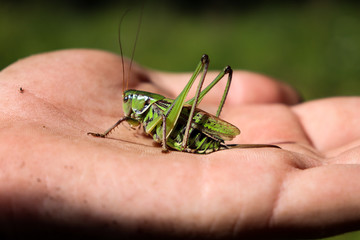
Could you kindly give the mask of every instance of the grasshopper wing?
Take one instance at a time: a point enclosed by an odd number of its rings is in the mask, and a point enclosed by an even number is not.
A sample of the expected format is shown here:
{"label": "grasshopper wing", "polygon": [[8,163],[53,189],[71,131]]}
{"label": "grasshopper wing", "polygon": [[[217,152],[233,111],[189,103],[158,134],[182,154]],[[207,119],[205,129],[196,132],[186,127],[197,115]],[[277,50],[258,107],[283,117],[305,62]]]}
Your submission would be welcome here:
{"label": "grasshopper wing", "polygon": [[[223,120],[215,116],[200,109],[196,108],[192,123],[192,127],[197,129],[212,138],[225,141],[230,141],[235,137],[240,134],[240,130],[235,126],[230,123]],[[185,105],[183,111],[187,112],[188,110],[190,113],[191,106]]]}

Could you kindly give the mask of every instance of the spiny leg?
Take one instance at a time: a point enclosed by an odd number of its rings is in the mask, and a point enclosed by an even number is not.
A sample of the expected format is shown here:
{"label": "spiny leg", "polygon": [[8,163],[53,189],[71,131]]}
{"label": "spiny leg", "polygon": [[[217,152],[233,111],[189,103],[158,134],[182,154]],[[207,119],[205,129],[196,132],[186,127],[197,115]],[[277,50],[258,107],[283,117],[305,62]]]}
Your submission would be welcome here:
{"label": "spiny leg", "polygon": [[155,104],[153,104],[153,108],[156,114],[158,114],[162,119],[162,152],[168,152],[168,150],[166,142],[166,116],[164,115],[162,110]]}
{"label": "spiny leg", "polygon": [[135,120],[133,119],[125,116],[119,120],[111,127],[103,133],[104,134],[98,133],[89,132],[86,134],[91,135],[95,137],[100,137],[104,138],[114,129],[122,122],[124,121]]}
{"label": "spiny leg", "polygon": [[187,147],[187,145],[189,137],[189,133],[191,125],[192,120],[194,115],[195,109],[198,103],[199,97],[200,92],[208,70],[209,63],[209,59],[207,55],[203,55],[202,59],[202,63],[204,67],[202,76],[201,76],[196,92],[190,113],[188,119],[184,135],[183,139],[182,148],[184,151]]}
{"label": "spiny leg", "polygon": [[[208,61],[208,55],[204,54],[201,59],[201,60],[197,66],[192,76],[182,91],[173,102],[169,108],[164,112],[166,123],[165,125],[166,129],[165,133],[166,133],[165,139],[170,136],[170,135],[174,128],[177,122],[184,105],[185,101],[185,99],[189,91],[200,72],[202,72],[204,68],[204,62]],[[156,121],[160,120],[160,116],[158,117],[157,117]],[[207,59],[206,61],[204,60]]]}
{"label": "spiny leg", "polygon": [[228,66],[224,69],[224,73],[227,74],[228,72],[228,80],[225,88],[224,93],[221,100],[219,107],[217,111],[216,116],[219,117],[226,100],[229,90],[231,84],[232,76],[233,71],[232,70],[230,66]]}
{"label": "spiny leg", "polygon": [[166,152],[164,153],[168,152],[168,150],[166,142],[166,119],[165,115],[162,114],[161,117],[162,115],[162,131],[163,129],[162,134],[163,134],[162,139],[162,152]]}
{"label": "spiny leg", "polygon": [[185,102],[185,99],[192,86],[198,75],[202,72],[204,67],[204,63],[203,59],[209,57],[205,54],[204,54],[201,59],[194,72],[190,79],[182,91],[173,102],[171,105],[164,113],[167,122],[166,127],[166,137],[169,137],[174,127],[177,122]]}
{"label": "spiny leg", "polygon": [[[228,80],[219,106],[217,111],[216,115],[218,118],[220,114],[225,102],[227,96],[229,91],[230,86],[232,79],[232,74],[233,72],[230,66],[226,66],[222,72],[220,72],[218,76],[203,90],[201,92],[199,96],[199,98],[197,102],[197,106],[201,102],[203,98],[227,73],[228,75]],[[186,102],[187,104],[191,105],[194,103],[195,99],[195,97]]]}

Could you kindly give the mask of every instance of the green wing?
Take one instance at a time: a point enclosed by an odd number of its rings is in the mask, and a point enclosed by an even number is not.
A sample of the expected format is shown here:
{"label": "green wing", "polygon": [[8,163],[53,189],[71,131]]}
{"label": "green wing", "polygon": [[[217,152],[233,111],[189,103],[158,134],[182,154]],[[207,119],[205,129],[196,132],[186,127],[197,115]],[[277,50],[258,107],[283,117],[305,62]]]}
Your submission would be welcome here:
{"label": "green wing", "polygon": [[[235,126],[230,123],[223,120],[215,116],[200,109],[196,108],[195,113],[193,118],[192,127],[199,130],[210,137],[226,141],[230,141],[235,137],[240,134],[240,130]],[[183,114],[181,114],[181,118],[188,116],[187,112],[190,112],[191,105],[185,105],[183,109]]]}
{"label": "green wing", "polygon": [[[229,141],[235,137],[240,134],[240,130],[235,126],[230,123],[200,109],[196,107],[191,127],[195,128],[212,138],[220,140]],[[191,105],[185,104],[180,114],[178,124],[183,124],[185,128],[189,115],[191,109]],[[156,102],[157,106],[164,111],[169,107],[174,100],[165,98],[165,99]]]}

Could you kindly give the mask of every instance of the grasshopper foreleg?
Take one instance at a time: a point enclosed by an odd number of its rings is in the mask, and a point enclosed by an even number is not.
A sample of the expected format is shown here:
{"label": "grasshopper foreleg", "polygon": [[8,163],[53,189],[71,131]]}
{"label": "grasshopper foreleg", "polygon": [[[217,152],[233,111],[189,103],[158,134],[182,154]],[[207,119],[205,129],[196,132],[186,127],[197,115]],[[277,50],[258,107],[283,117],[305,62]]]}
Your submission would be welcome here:
{"label": "grasshopper foreleg", "polygon": [[160,116],[161,116],[162,120],[162,152],[168,152],[168,150],[166,142],[166,117],[167,117],[159,107],[155,104],[153,106],[154,112]]}
{"label": "grasshopper foreleg", "polygon": [[125,116],[124,117],[120,119],[111,127],[103,133],[98,133],[88,132],[87,134],[95,137],[99,137],[104,138],[108,136],[112,130],[114,130],[118,125],[124,121],[126,121],[132,123],[136,123],[133,125],[137,125],[138,121],[132,118]]}
{"label": "grasshopper foreleg", "polygon": [[162,140],[162,152],[168,152],[168,150],[166,142],[166,119],[165,115],[162,114],[162,128],[163,132],[162,135],[163,133]]}

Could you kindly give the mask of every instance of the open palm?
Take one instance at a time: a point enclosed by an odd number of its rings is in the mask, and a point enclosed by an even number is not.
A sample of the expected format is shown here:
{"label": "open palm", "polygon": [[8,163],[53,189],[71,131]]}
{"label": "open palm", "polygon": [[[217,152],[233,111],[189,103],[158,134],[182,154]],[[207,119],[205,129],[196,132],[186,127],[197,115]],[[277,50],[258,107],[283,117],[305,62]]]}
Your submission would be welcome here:
{"label": "open palm", "polygon": [[[11,235],[30,233],[50,234],[54,231],[87,234],[122,234],[134,236],[172,236],[176,235],[210,237],[223,236],[274,236],[317,237],[357,229],[360,218],[360,124],[360,97],[338,97],[296,104],[299,98],[291,88],[264,76],[247,72],[235,71],[232,86],[221,117],[227,121],[239,127],[242,132],[233,143],[267,143],[279,145],[282,149],[271,148],[226,150],[206,155],[199,155],[172,151],[166,154],[161,152],[161,148],[139,130],[131,130],[126,123],[121,125],[106,139],[88,137],[87,132],[103,132],[122,116],[122,74],[121,61],[117,55],[93,50],[67,50],[33,56],[15,63],[0,73],[1,110],[0,127],[0,153],[0,213],[3,231]],[[159,93],[172,98],[181,91],[191,74],[174,74],[157,72],[134,66],[128,87]],[[210,112],[216,111],[225,82],[216,87],[205,97],[201,106]],[[212,72],[207,75],[210,79],[218,73]],[[44,225],[52,230],[44,231]]]}

